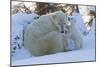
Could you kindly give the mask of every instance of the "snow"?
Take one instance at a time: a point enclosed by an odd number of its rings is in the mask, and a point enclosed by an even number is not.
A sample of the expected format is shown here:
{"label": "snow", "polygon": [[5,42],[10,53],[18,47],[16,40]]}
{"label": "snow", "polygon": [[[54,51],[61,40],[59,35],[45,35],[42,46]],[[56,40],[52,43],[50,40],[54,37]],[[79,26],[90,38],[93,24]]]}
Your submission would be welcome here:
{"label": "snow", "polygon": [[[34,4],[36,3],[30,2],[24,2],[22,3],[26,5],[25,6],[29,7]],[[17,1],[13,1],[12,4],[13,6],[16,5],[20,4],[22,2]]]}
{"label": "snow", "polygon": [[[27,58],[31,56],[27,50],[26,51],[24,47],[20,47],[22,46],[23,38],[23,33],[24,29],[27,25],[33,21],[35,21],[35,17],[36,18],[39,16],[33,13],[31,14],[22,13],[18,13],[12,16],[12,33],[11,31],[12,35],[12,46],[11,44],[12,48],[12,51],[15,53],[11,55],[14,55],[12,56],[12,60],[15,60]],[[16,48],[16,50],[13,50],[13,48]],[[17,49],[18,49],[18,50],[17,51]],[[28,55],[25,55],[26,54]]]}
{"label": "snow", "polygon": [[73,62],[86,61],[93,61],[95,58],[95,54],[93,53],[95,53],[94,49],[88,50],[90,49],[85,50],[85,49],[81,50],[77,50],[68,52],[64,52],[55,54],[49,55],[38,57],[33,57],[19,61],[16,61],[11,64],[16,65],[24,65],[37,64],[43,64],[56,63],[60,63],[67,62],[65,63],[69,62]]}
{"label": "snow", "polygon": [[[23,46],[21,49],[17,49],[13,55],[12,58],[12,64],[13,66],[18,65],[28,65],[37,64],[41,64],[56,63],[71,62],[87,61],[94,61],[95,59],[95,19],[93,22],[92,28],[88,35],[86,35],[86,36],[82,34],[83,42],[83,48],[79,50],[74,50],[66,52],[62,52],[54,54],[48,55],[37,57],[31,56],[31,55]],[[20,38],[17,42],[21,44],[22,44],[23,29],[27,26],[27,24],[31,22],[32,21],[34,21],[34,17],[38,16],[37,15],[33,13],[33,14],[18,13],[18,14],[12,16],[12,43],[16,40],[14,39],[18,34],[21,38],[21,41]],[[77,30],[78,28],[79,32],[83,33],[86,29],[84,25],[83,21],[80,14],[77,13],[75,16],[73,16],[76,20]],[[70,47],[74,47],[72,46],[74,45],[70,46]],[[22,42],[19,42],[20,41]]]}

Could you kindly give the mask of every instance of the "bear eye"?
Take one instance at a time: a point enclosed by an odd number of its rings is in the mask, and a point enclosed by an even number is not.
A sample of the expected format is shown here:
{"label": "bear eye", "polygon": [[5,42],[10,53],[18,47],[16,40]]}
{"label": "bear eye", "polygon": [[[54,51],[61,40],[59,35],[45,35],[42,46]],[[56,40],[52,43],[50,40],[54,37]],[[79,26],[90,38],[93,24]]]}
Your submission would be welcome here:
{"label": "bear eye", "polygon": [[64,33],[64,31],[61,31],[61,33]]}
{"label": "bear eye", "polygon": [[70,20],[72,19],[68,17],[69,22]]}
{"label": "bear eye", "polygon": [[66,22],[62,23],[65,24],[66,24]]}

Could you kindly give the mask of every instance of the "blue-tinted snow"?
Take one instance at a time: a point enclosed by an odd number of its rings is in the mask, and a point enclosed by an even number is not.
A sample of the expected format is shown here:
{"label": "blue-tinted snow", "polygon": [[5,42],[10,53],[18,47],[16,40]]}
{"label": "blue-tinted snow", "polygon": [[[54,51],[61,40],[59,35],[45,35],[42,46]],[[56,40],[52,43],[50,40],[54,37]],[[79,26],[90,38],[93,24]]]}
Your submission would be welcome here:
{"label": "blue-tinted snow", "polygon": [[[32,57],[28,51],[23,47],[20,49],[16,50],[16,51],[12,57],[12,65],[25,65],[36,64],[40,64],[55,63],[70,62],[85,61],[90,61],[95,60],[95,19],[93,22],[92,28],[88,35],[85,36],[82,34],[83,42],[83,48],[79,50],[75,50],[67,52],[63,52],[54,54],[48,55],[37,57]],[[26,14],[21,13],[17,14],[13,16],[12,17],[12,21],[13,27],[12,25],[13,29],[13,33],[16,33],[14,34],[16,35],[12,36],[12,40],[13,38],[14,36],[20,34],[22,33],[23,27],[23,23],[26,23],[31,21],[32,20],[33,20],[34,15],[37,16],[34,14]],[[82,33],[85,31],[86,30],[84,26],[83,21],[80,14],[77,13],[75,16],[73,16],[76,20],[77,21],[76,25],[78,30],[79,30],[80,33]],[[73,45],[69,47],[71,47],[74,45],[72,44]]]}

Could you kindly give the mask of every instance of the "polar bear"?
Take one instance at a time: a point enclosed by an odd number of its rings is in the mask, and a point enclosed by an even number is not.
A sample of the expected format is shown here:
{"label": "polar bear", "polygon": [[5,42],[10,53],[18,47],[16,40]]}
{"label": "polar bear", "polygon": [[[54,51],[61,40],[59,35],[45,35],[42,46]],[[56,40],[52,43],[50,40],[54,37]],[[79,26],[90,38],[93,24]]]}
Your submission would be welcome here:
{"label": "polar bear", "polygon": [[[76,20],[74,18],[70,17],[68,17],[69,19],[68,20],[70,23],[70,25],[65,26],[65,30],[64,30],[65,32],[67,28],[67,32],[65,36],[67,39],[67,44],[70,45],[70,42],[73,41],[75,45],[75,49],[79,49],[82,48],[83,42],[81,33],[80,33],[76,27]],[[69,48],[69,50],[70,50],[70,49]]]}
{"label": "polar bear", "polygon": [[[77,44],[79,45],[77,45],[79,49],[80,47],[79,48],[80,42],[79,40],[79,44],[78,42],[79,39],[77,37],[78,34],[75,32],[74,31],[75,27],[74,29],[73,24],[71,27],[70,23],[71,24],[67,19],[68,18],[62,11],[59,11],[45,15],[40,16],[38,20],[28,25],[24,33],[24,47],[34,56],[41,56],[49,54],[51,54],[59,52],[63,52],[68,50],[67,45],[68,45],[70,41],[68,41],[72,38],[74,41],[78,41],[76,43]],[[63,33],[65,32],[62,33],[61,31],[65,31],[65,30],[69,33],[67,34]],[[73,31],[71,31],[72,28]],[[65,27],[66,29],[64,30]],[[73,32],[73,35],[72,33]]]}

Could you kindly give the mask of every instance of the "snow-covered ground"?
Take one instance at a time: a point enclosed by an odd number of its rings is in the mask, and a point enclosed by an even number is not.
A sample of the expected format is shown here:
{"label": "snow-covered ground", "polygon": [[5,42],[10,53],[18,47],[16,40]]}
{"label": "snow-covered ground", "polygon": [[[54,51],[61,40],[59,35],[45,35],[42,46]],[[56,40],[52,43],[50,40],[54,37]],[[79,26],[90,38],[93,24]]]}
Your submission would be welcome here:
{"label": "snow-covered ground", "polygon": [[[90,34],[84,35],[82,34],[83,41],[83,48],[79,50],[74,50],[67,52],[62,52],[54,54],[48,55],[37,57],[31,56],[31,55],[22,45],[23,36],[23,32],[24,28],[28,25],[26,24],[29,24],[32,20],[33,22],[35,17],[36,19],[37,15],[33,13],[33,14],[18,13],[18,14],[12,16],[12,42],[11,46],[12,46],[12,51],[14,51],[14,53],[12,53],[12,65],[26,65],[37,64],[41,64],[56,63],[71,62],[86,61],[94,61],[95,59],[95,19],[93,22],[92,28],[90,32],[88,33]],[[76,16],[73,16],[76,20],[77,21],[76,26],[77,24],[77,29],[82,33],[85,31],[86,30],[84,26],[83,21],[80,14],[78,13],[76,14],[74,15]],[[19,48],[17,45],[16,50],[13,50],[14,47],[13,46],[15,46],[15,42],[17,42],[23,47]],[[72,46],[68,46],[71,48],[73,47],[73,43]],[[18,36],[17,38],[15,37]],[[18,38],[19,37],[21,38]]]}
{"label": "snow-covered ground", "polygon": [[43,56],[39,57],[31,57],[23,60],[12,62],[12,65],[26,65],[39,64],[43,64],[56,63],[60,63],[69,62],[73,62],[86,61],[91,61],[95,60],[95,53],[94,49],[80,49],[82,50],[78,50],[66,52],[58,53],[50,55]]}

